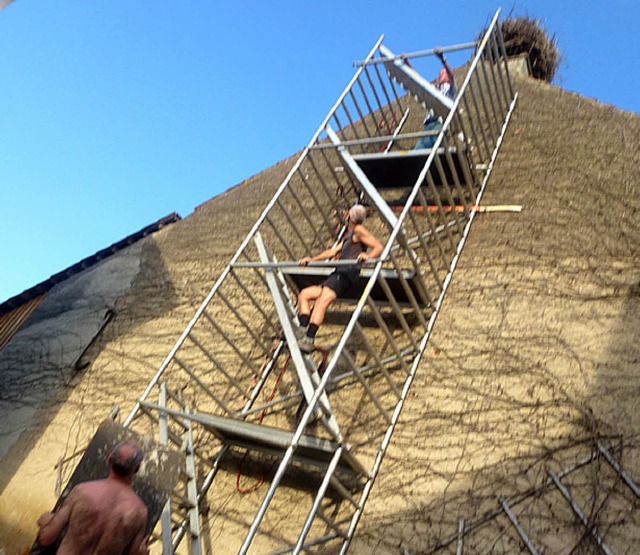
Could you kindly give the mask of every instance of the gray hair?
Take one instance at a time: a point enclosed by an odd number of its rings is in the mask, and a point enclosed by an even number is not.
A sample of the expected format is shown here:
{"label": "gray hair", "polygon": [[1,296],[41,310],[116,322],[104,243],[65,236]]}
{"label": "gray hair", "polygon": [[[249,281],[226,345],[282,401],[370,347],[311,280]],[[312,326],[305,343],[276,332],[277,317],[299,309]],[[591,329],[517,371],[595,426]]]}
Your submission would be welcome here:
{"label": "gray hair", "polygon": [[367,210],[364,206],[360,204],[356,204],[349,209],[349,217],[352,222],[356,224],[362,224],[366,218],[367,214]]}

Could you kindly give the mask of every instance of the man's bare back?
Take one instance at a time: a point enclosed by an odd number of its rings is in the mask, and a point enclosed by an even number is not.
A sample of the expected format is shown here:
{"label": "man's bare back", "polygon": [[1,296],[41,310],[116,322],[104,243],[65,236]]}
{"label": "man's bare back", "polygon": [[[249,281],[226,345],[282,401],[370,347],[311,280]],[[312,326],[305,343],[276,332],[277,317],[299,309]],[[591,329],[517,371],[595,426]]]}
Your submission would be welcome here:
{"label": "man's bare back", "polygon": [[60,508],[56,513],[45,513],[38,522],[40,529],[38,540],[42,545],[51,545],[66,530],[57,551],[57,555],[148,555],[145,538],[148,516],[146,506],[130,486],[133,475],[126,477],[116,475],[112,470],[108,478],[79,484],[74,487]]}

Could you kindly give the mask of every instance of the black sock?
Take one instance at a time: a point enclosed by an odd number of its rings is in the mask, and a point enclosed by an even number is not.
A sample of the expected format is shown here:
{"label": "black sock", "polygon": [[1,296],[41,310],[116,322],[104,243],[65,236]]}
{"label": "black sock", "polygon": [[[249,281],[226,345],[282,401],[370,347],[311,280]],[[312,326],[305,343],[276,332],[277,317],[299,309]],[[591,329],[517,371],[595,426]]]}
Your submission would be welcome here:
{"label": "black sock", "polygon": [[311,338],[315,338],[317,332],[319,328],[319,326],[315,324],[309,324],[306,335]]}
{"label": "black sock", "polygon": [[306,327],[309,325],[310,315],[308,314],[300,314],[298,318],[299,318],[299,322],[302,327]]}

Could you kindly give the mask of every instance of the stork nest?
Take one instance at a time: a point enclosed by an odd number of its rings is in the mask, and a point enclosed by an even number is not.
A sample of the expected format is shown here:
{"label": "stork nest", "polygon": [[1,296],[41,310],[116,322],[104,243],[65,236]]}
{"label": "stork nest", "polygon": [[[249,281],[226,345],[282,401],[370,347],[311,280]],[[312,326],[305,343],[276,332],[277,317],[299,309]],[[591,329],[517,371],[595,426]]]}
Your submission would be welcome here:
{"label": "stork nest", "polygon": [[[551,82],[555,75],[562,59],[558,49],[555,35],[550,36],[543,26],[540,20],[531,18],[527,16],[520,16],[516,17],[509,17],[502,21],[501,28],[507,56],[509,57],[527,54],[532,76],[537,79]],[[478,36],[480,41],[486,32],[485,27]]]}
{"label": "stork nest", "polygon": [[533,78],[551,82],[555,75],[561,61],[561,56],[557,46],[557,41],[555,35],[550,37],[539,20],[523,17],[506,18],[501,25],[507,56],[513,56],[525,53],[527,54]]}

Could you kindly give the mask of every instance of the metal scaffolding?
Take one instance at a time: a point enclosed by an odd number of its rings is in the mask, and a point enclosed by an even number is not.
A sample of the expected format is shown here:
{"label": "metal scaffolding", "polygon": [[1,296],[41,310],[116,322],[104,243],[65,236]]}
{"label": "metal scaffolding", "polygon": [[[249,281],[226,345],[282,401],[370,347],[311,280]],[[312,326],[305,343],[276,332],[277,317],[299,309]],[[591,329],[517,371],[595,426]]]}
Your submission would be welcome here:
{"label": "metal scaffolding", "polygon": [[[234,546],[225,538],[224,552],[297,553],[330,548],[343,553],[347,551],[382,463],[482,195],[518,96],[511,85],[497,12],[482,41],[442,50],[473,49],[455,100],[444,96],[406,62],[409,58],[433,54],[433,50],[397,57],[379,39],[352,78],[140,397],[124,424],[184,451],[187,463],[184,477],[162,516],[163,553],[172,553],[182,544],[192,555],[203,552],[204,536],[222,537],[209,529],[218,525],[243,540]],[[327,240],[340,241],[343,211],[358,201],[368,206],[367,225],[385,246],[381,256],[361,271],[359,285],[332,306],[318,337],[319,348],[309,355],[300,351],[296,342],[296,297],[300,287],[321,281],[340,261],[313,263],[302,269],[295,261],[326,248]],[[420,130],[426,108],[442,116],[442,126],[431,149],[413,149],[417,139],[430,133]],[[231,468],[239,475],[259,477],[249,496],[214,485],[229,477]]]}
{"label": "metal scaffolding", "polygon": [[[637,484],[622,468],[614,456],[614,451],[622,452],[624,446],[621,442],[615,448],[596,439],[595,446],[588,455],[559,471],[546,467],[547,478],[533,487],[508,499],[497,495],[496,507],[474,520],[460,519],[457,533],[447,537],[427,552],[433,554],[440,552],[456,542],[456,552],[460,555],[464,553],[465,539],[484,527],[496,526],[496,520],[505,514],[520,541],[519,547],[532,555],[538,555],[545,550],[540,547],[543,538],[538,538],[534,541],[516,514],[516,507],[532,503],[536,499],[540,500],[559,492],[569,507],[577,528],[581,532],[578,537],[586,544],[591,542],[596,552],[608,555],[613,553],[599,530],[598,522],[602,517],[599,512],[604,512],[604,503],[594,512],[593,507],[598,491],[592,492],[579,503],[576,496],[565,482],[589,466],[593,466],[598,461],[604,461],[613,472],[605,479],[606,469],[602,470],[604,486],[598,487],[604,490],[610,490],[604,498],[609,500],[610,492],[618,488],[622,500],[623,512],[627,514],[637,513],[637,502],[640,498],[640,490]],[[561,525],[557,515],[551,515],[554,525],[552,532],[541,533],[538,526],[537,532],[543,536],[559,537],[569,531]],[[605,530],[613,540],[617,531],[611,529],[610,523],[603,522]],[[480,548],[477,544],[470,547],[469,552],[484,551],[485,547]],[[526,518],[531,519],[531,515],[526,516],[527,510],[519,510]],[[616,521],[626,522],[624,518],[616,515]],[[540,519],[544,508],[540,511],[535,511]],[[548,513],[551,505],[543,505]],[[634,526],[633,521],[629,519],[628,526]],[[503,527],[498,534],[505,535]],[[494,538],[490,532],[488,538]],[[488,544],[495,540],[489,539]]]}

